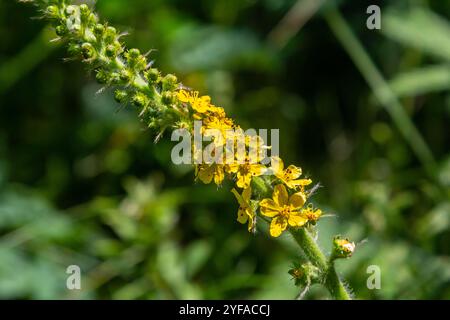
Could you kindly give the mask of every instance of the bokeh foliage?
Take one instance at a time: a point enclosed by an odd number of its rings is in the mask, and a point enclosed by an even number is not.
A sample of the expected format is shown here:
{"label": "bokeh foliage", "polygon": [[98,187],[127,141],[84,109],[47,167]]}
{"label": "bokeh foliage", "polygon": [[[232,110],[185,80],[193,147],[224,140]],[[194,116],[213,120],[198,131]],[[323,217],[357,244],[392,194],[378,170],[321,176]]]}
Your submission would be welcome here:
{"label": "bokeh foliage", "polygon": [[[330,25],[325,8],[319,8],[300,30],[279,28],[285,14],[300,4],[293,0],[195,0],[98,0],[96,7],[103,18],[129,33],[127,44],[149,51],[162,71],[177,73],[186,85],[209,94],[246,128],[281,128],[281,153],[287,161],[301,164],[305,172],[323,184],[314,200],[332,216],[318,223],[322,240],[339,233],[361,242],[353,258],[339,262],[338,268],[361,299],[450,299],[450,89],[450,3],[443,1],[382,1],[382,30],[372,31],[365,28],[367,1],[341,1],[340,9],[353,34],[380,71],[407,116],[423,137],[434,158],[423,161],[410,141],[404,139],[401,126],[409,119],[394,121],[372,87]],[[0,298],[105,298],[110,299],[251,298],[292,299],[298,292],[286,270],[301,256],[287,235],[274,242],[263,231],[252,237],[236,220],[236,204],[227,183],[221,188],[193,183],[192,168],[173,166],[170,160],[171,143],[167,137],[155,145],[152,134],[138,120],[132,109],[119,109],[110,92],[98,93],[100,88],[77,62],[62,61],[67,55],[63,46],[48,41],[54,37],[43,21],[29,19],[37,14],[32,7],[9,0],[0,1]],[[78,264],[83,272],[81,292],[66,290],[66,266]],[[367,266],[379,265],[382,271],[382,289],[366,289]],[[327,298],[326,291],[313,287],[307,298]],[[328,251],[332,243],[321,243]]]}

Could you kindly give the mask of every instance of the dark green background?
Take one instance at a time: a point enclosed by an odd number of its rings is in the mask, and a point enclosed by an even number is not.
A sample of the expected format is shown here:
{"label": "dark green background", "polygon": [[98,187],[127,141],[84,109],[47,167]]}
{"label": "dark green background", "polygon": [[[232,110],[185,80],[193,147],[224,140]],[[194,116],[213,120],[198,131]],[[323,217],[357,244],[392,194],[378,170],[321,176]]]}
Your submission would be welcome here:
{"label": "dark green background", "polygon": [[[279,128],[281,133],[281,153],[286,162],[301,165],[305,173],[323,185],[313,200],[330,215],[319,222],[320,245],[328,252],[333,234],[343,234],[360,243],[353,258],[338,262],[338,268],[360,299],[450,299],[450,190],[450,2],[446,1],[382,1],[382,30],[373,31],[366,29],[366,8],[373,1],[342,1],[340,11],[388,84],[405,113],[396,122],[386,110],[396,103],[381,104],[366,78],[354,64],[362,53],[355,52],[352,60],[329,25],[321,8],[299,31],[292,24],[278,32],[278,24],[297,2],[292,0],[151,0],[99,0],[96,7],[102,18],[129,34],[126,44],[145,50],[156,49],[149,55],[163,72],[175,72],[185,84],[208,94],[245,128]],[[264,230],[253,237],[236,220],[237,205],[227,182],[221,188],[194,183],[192,168],[172,166],[169,155],[172,145],[167,136],[155,146],[152,133],[141,124],[133,110],[119,108],[108,89],[104,94],[79,61],[68,61],[64,46],[49,42],[53,35],[32,7],[9,0],[0,0],[0,298],[105,298],[109,299],[250,298],[291,299],[299,292],[287,271],[299,257],[298,249],[287,235],[273,241]],[[406,141],[401,133],[410,118],[436,160],[419,161],[423,155],[413,152],[417,140]],[[73,264],[82,268],[82,291],[66,290],[66,267]],[[381,269],[381,290],[368,290],[366,267],[377,264]],[[314,286],[306,298],[329,298],[326,290]]]}

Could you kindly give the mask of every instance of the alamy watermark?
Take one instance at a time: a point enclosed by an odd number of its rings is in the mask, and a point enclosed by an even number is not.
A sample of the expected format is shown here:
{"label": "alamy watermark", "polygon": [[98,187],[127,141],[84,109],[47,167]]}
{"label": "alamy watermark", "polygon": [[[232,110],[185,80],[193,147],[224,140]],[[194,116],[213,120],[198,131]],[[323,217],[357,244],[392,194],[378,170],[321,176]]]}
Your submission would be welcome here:
{"label": "alamy watermark", "polygon": [[66,285],[67,289],[72,290],[81,290],[81,268],[77,265],[71,265],[67,267],[66,272],[69,275],[66,280]]}
{"label": "alamy watermark", "polygon": [[[194,121],[193,133],[186,129],[177,129],[172,132],[171,140],[178,142],[173,148],[171,154],[171,159],[173,163],[177,165],[184,164],[217,164],[230,165],[250,163],[259,163],[265,165],[276,163],[272,160],[279,156],[279,129],[252,129],[244,130],[240,128],[228,129],[204,128],[202,121]],[[270,136],[270,146],[267,144]]]}
{"label": "alamy watermark", "polygon": [[373,30],[375,29],[380,30],[381,28],[381,10],[379,6],[375,5],[371,5],[367,8],[366,13],[371,15],[367,18],[366,25],[369,30]]}
{"label": "alamy watermark", "polygon": [[381,289],[381,270],[379,266],[377,265],[371,265],[367,267],[366,272],[366,273],[371,275],[367,278],[366,284],[368,289],[372,290],[377,289],[377,290]]}

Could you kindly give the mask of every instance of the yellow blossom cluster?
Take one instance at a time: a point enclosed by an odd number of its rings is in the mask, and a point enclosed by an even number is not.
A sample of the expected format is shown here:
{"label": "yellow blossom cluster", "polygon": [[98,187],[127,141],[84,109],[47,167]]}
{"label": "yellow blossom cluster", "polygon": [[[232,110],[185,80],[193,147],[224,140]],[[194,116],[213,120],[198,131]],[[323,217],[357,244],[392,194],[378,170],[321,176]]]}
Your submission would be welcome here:
{"label": "yellow blossom cluster", "polygon": [[[255,154],[246,151],[245,157],[236,163],[225,163],[195,164],[195,177],[207,185],[213,181],[217,185],[221,185],[226,176],[234,180],[237,188],[242,189],[241,194],[233,187],[232,192],[235,196],[239,204],[237,220],[243,224],[248,223],[248,229],[251,233],[255,231],[258,208],[263,218],[270,218],[270,234],[274,237],[280,236],[288,227],[295,228],[303,227],[308,223],[315,223],[323,212],[319,209],[314,210],[311,204],[306,206],[309,194],[305,188],[313,183],[310,179],[300,178],[302,174],[302,169],[290,164],[286,169],[282,160],[278,157],[272,157],[270,166],[266,166],[260,163],[261,155],[259,151],[267,148],[260,139],[256,141],[260,146]],[[178,91],[177,97],[180,103],[189,109],[192,120],[202,120],[201,132],[207,136],[210,129],[219,130],[224,138],[213,140],[215,144],[223,146],[228,140],[227,134],[230,130],[239,128],[226,114],[223,108],[212,105],[210,96],[200,96],[198,91],[188,91],[183,89]],[[262,175],[266,177],[273,189],[272,198],[267,198],[260,201],[252,199],[252,180]],[[245,146],[255,137],[245,136]]]}

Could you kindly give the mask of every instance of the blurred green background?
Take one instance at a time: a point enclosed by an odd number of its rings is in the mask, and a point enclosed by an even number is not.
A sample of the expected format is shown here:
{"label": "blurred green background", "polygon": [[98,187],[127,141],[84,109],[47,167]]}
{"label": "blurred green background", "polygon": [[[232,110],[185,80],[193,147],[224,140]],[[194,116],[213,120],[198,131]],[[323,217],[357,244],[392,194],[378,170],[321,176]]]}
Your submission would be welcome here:
{"label": "blurred green background", "polygon": [[[360,299],[450,299],[450,1],[417,0],[377,1],[382,10],[382,30],[366,29],[366,8],[375,1],[340,1],[340,14],[321,6],[321,1],[295,0],[98,0],[96,6],[102,18],[131,35],[126,38],[127,45],[149,51],[162,71],[176,73],[185,84],[208,94],[245,128],[280,128],[281,155],[287,162],[301,165],[305,172],[323,185],[313,201],[334,217],[321,219],[319,237],[322,247],[329,251],[333,234],[341,234],[361,243],[351,259],[338,262],[338,269]],[[37,16],[34,8],[11,0],[0,0],[0,298],[65,299],[223,299],[293,299],[299,292],[287,271],[300,256],[297,248],[286,234],[279,240],[270,239],[264,231],[253,236],[235,220],[237,207],[228,182],[221,188],[194,183],[192,168],[171,165],[171,143],[167,137],[155,145],[152,132],[147,131],[132,110],[119,108],[108,89],[104,94],[79,62],[67,61],[64,46],[48,42],[55,36]],[[79,265],[82,271],[82,291],[71,291],[66,289],[66,266]],[[381,267],[381,290],[369,290],[366,285],[368,265]],[[305,296],[310,299],[329,298],[327,292],[317,285]]]}

